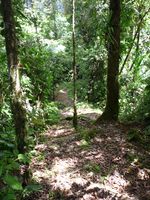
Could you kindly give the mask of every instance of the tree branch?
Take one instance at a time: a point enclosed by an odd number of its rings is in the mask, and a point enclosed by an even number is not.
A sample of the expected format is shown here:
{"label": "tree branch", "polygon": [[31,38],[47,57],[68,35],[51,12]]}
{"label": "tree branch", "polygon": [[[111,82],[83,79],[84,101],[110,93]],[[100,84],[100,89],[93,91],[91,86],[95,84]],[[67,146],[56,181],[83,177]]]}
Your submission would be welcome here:
{"label": "tree branch", "polygon": [[133,40],[131,45],[125,58],[119,73],[119,76],[121,74],[127,61],[129,57],[134,44],[136,38],[140,29],[140,27],[146,15],[149,13],[150,9],[148,9],[143,16],[139,22],[139,24],[138,24],[136,32],[135,32]]}

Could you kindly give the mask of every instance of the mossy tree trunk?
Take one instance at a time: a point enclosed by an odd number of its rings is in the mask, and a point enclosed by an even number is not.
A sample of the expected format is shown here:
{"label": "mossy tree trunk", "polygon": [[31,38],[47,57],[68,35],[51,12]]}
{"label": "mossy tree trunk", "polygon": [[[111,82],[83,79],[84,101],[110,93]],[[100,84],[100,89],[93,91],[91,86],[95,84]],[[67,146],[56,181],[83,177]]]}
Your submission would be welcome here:
{"label": "mossy tree trunk", "polygon": [[17,47],[17,42],[15,30],[15,25],[12,6],[12,1],[10,0],[1,0],[2,12],[3,16],[4,28],[5,40],[6,46],[6,50],[8,65],[9,74],[10,82],[11,102],[11,106],[13,117],[16,134],[17,146],[19,153],[25,153],[26,149],[26,145],[25,141],[27,133],[26,124],[26,111],[23,105],[23,101],[20,83],[19,71],[21,66],[19,63]]}
{"label": "mossy tree trunk", "polygon": [[119,108],[119,86],[118,79],[119,69],[120,49],[120,0],[110,0],[110,13],[109,30],[108,49],[108,62],[107,81],[107,95],[106,106],[104,111],[102,115],[97,119],[96,123],[98,123],[104,120],[108,120],[109,121],[113,120],[116,121],[118,120]]}

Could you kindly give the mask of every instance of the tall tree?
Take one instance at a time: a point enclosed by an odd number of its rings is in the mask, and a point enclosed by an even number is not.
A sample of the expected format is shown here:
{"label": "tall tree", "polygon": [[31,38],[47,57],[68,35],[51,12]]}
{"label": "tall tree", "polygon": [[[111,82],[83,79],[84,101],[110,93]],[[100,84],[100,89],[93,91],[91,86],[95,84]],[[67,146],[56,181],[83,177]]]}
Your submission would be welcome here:
{"label": "tall tree", "polygon": [[74,97],[73,102],[74,115],[73,118],[73,125],[76,130],[77,126],[77,111],[76,104],[77,98],[76,83],[77,72],[76,67],[76,51],[75,36],[75,0],[72,0],[73,11],[72,16],[72,35],[73,51],[73,64],[72,62],[73,68],[73,99]]}
{"label": "tall tree", "polygon": [[11,98],[11,106],[13,117],[15,128],[16,133],[17,145],[18,150],[20,153],[24,153],[26,149],[25,139],[26,137],[27,132],[26,127],[26,114],[25,109],[23,105],[22,95],[20,83],[20,75],[19,71],[21,67],[20,63],[19,62],[17,46],[17,40],[15,30],[15,24],[13,11],[12,6],[12,1],[10,0],[1,0],[2,12],[3,16],[4,28],[5,40],[6,46],[6,50],[8,66],[10,82]]}
{"label": "tall tree", "polygon": [[120,0],[110,0],[110,4],[109,8],[110,12],[109,31],[108,48],[108,62],[107,81],[107,95],[106,106],[104,111],[102,115],[97,119],[96,123],[98,123],[102,120],[118,120],[119,106],[119,85],[118,80],[119,68],[120,48],[120,4]]}
{"label": "tall tree", "polygon": [[53,18],[54,28],[53,26],[54,33],[54,37],[57,41],[58,37],[57,24],[56,19],[57,9],[56,0],[52,0],[51,5],[52,3],[52,12]]}

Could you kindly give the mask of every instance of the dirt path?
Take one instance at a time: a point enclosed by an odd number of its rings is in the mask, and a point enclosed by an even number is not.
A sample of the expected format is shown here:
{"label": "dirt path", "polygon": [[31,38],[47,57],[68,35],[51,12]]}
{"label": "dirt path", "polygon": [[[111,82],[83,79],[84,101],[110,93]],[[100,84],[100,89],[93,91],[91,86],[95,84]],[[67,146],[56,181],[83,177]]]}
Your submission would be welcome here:
{"label": "dirt path", "polygon": [[42,191],[36,193],[27,199],[46,200],[61,200],[65,199],[76,200],[94,200],[98,199],[117,200],[150,200],[150,166],[149,159],[150,153],[140,147],[127,142],[126,132],[129,128],[119,124],[102,124],[98,127],[94,127],[90,119],[88,114],[87,117],[81,118],[79,124],[81,129],[87,129],[83,131],[78,131],[85,133],[92,129],[91,134],[96,135],[88,143],[80,137],[79,133],[74,131],[72,127],[72,122],[62,119],[60,124],[50,127],[41,137],[41,142],[35,147],[36,153],[31,166],[34,180],[35,180],[42,185]]}

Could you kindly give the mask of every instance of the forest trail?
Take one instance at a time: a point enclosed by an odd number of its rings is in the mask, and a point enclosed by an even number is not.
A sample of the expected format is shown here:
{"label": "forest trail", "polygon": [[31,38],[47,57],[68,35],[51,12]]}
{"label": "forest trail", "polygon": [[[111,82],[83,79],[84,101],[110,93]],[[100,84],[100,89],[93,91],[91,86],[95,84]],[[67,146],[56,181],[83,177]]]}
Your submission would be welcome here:
{"label": "forest trail", "polygon": [[[60,124],[52,126],[40,136],[40,142],[35,148],[36,152],[31,164],[31,168],[33,173],[33,178],[42,185],[42,189],[40,192],[36,193],[27,199],[46,200],[61,200],[65,199],[76,200],[94,200],[98,199],[117,200],[150,200],[150,162],[149,164],[150,153],[148,152],[138,145],[129,143],[127,139],[127,132],[128,130],[135,127],[129,127],[119,124],[102,124],[97,127],[93,126],[93,121],[89,118],[89,114],[84,114],[84,117],[79,118],[79,123],[80,131],[75,132],[72,126],[72,122],[65,120],[66,115],[66,111],[61,113],[65,115],[61,120]],[[93,137],[87,142],[81,137],[81,133],[86,134],[86,132],[91,133]]]}
{"label": "forest trail", "polygon": [[[53,0],[0,0],[0,22],[1,26],[0,43],[0,164],[0,200],[107,200],[150,200],[150,85],[149,34],[150,10],[148,0],[133,0],[123,1],[119,0],[99,1],[81,0],[77,1]],[[100,108],[104,111],[101,119],[96,121],[102,123],[96,126],[93,122],[101,115]],[[76,108],[77,106],[78,130],[74,130],[72,120],[76,128]],[[121,120],[125,122],[111,123],[100,120]],[[72,106],[74,110],[74,121],[73,116]],[[77,95],[77,105],[75,105]]]}

